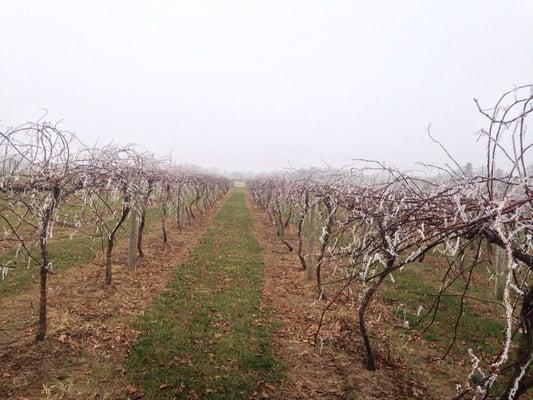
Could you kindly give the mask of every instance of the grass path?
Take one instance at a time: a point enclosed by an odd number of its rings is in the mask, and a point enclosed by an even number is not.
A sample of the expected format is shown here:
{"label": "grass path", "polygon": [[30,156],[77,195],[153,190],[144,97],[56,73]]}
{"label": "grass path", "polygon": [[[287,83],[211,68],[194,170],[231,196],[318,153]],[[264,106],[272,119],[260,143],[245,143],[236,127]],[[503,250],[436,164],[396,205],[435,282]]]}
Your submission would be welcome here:
{"label": "grass path", "polygon": [[273,355],[272,338],[273,323],[267,311],[261,308],[262,278],[261,250],[254,235],[251,215],[245,203],[245,190],[235,189],[217,216],[213,225],[204,236],[187,261],[176,269],[175,279],[145,315],[139,319],[137,326],[141,334],[126,363],[128,376],[133,384],[141,388],[147,397],[157,399],[184,398],[232,399],[249,398],[262,390],[260,386],[283,379],[283,368]]}
{"label": "grass path", "polygon": [[169,243],[163,244],[158,221],[146,232],[145,250],[147,256],[139,261],[138,268],[131,270],[125,263],[127,256],[127,241],[118,242],[113,287],[109,288],[102,280],[95,281],[97,271],[100,267],[97,260],[79,267],[66,268],[50,281],[49,333],[46,340],[40,343],[35,342],[35,310],[32,290],[23,290],[13,295],[0,297],[3,313],[0,317],[0,399],[119,399],[128,385],[123,368],[127,356],[138,335],[133,326],[143,312],[149,308],[175,277],[175,266],[183,263],[212,224],[216,215],[223,205],[226,198],[196,218],[194,224],[185,226],[179,233],[175,224],[169,224]]}

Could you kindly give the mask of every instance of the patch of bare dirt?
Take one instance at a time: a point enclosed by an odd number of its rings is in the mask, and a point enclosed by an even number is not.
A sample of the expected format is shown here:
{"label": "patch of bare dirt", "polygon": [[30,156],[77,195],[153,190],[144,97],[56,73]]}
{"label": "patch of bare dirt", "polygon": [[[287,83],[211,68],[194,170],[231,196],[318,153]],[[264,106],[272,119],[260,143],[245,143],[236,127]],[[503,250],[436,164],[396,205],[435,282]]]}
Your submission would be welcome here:
{"label": "patch of bare dirt", "polygon": [[174,268],[185,259],[211,224],[214,217],[222,205],[223,199],[213,208],[206,211],[180,233],[174,226],[167,245],[162,243],[160,231],[146,232],[144,243],[145,256],[134,271],[127,267],[127,241],[118,242],[116,249],[112,288],[108,288],[103,281],[102,265],[95,264],[64,270],[51,277],[49,288],[49,331],[45,342],[35,343],[38,298],[36,285],[21,294],[0,300],[0,399],[117,399],[121,393],[130,393],[134,399],[136,391],[134,387],[128,387],[124,376],[123,363],[138,334],[132,327],[134,321],[164,289],[173,276]]}
{"label": "patch of bare dirt", "polygon": [[[306,282],[304,274],[300,266],[296,252],[290,253],[276,236],[274,228],[266,215],[248,198],[248,205],[254,218],[257,237],[263,251],[264,270],[263,303],[274,310],[276,319],[282,323],[282,327],[276,331],[274,337],[277,355],[282,359],[288,368],[288,380],[279,388],[270,390],[270,397],[280,399],[427,399],[427,388],[422,386],[404,362],[390,351],[387,342],[388,332],[380,332],[380,339],[376,344],[376,356],[379,367],[377,371],[367,371],[363,365],[363,342],[354,330],[355,322],[353,315],[353,309],[347,308],[345,303],[338,307],[333,307],[330,315],[326,318],[320,334],[321,340],[315,347],[314,337],[323,304],[318,304],[313,282]],[[390,315],[389,310],[376,310],[380,305],[374,305],[368,324],[371,330],[380,329],[376,318]],[[390,325],[396,323],[391,320]]]}

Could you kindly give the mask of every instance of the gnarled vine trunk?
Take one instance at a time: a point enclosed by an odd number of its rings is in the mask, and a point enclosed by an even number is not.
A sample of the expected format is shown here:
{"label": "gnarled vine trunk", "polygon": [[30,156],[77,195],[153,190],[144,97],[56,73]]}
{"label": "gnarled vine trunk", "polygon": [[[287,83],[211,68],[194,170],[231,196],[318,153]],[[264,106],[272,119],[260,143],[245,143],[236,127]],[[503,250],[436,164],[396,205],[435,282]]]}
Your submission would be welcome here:
{"label": "gnarled vine trunk", "polygon": [[47,330],[47,281],[49,270],[48,238],[50,225],[53,217],[53,213],[59,201],[60,194],[61,192],[59,187],[55,186],[54,185],[47,201],[42,214],[39,235],[39,241],[41,260],[39,275],[40,279],[39,292],[39,311],[38,328],[36,338],[37,341],[41,341],[45,338]]}
{"label": "gnarled vine trunk", "polygon": [[114,246],[116,233],[123,223],[127,217],[130,211],[130,195],[126,194],[124,197],[121,215],[119,219],[108,236],[107,241],[106,257],[105,262],[105,266],[106,284],[111,286],[112,282],[112,251]]}

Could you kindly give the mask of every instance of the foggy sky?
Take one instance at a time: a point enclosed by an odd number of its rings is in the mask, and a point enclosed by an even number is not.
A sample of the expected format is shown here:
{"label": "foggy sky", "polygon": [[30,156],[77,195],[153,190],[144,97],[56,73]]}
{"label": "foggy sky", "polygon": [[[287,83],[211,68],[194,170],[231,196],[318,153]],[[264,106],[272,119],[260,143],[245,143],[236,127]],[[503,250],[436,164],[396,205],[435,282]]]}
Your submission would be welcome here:
{"label": "foggy sky", "polygon": [[63,127],[73,131],[86,143],[135,143],[160,155],[172,153],[174,160],[230,170],[268,170],[288,167],[321,166],[324,162],[342,164],[353,158],[375,159],[406,167],[417,161],[444,161],[442,150],[428,140],[425,127],[432,122],[432,133],[445,143],[461,162],[481,163],[483,155],[482,145],[476,142],[476,132],[487,124],[475,111],[474,96],[485,106],[493,105],[501,93],[517,85],[533,82],[533,2],[527,1],[309,1],[50,1],[0,0],[0,124],[11,125],[38,118],[46,107],[50,121],[64,119]]}

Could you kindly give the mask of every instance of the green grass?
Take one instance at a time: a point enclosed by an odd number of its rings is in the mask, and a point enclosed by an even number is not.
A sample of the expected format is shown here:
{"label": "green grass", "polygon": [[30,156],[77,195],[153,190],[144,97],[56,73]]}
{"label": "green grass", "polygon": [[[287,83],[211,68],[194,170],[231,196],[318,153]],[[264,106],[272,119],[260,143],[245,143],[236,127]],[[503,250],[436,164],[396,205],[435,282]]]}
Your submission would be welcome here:
{"label": "green grass", "polygon": [[[49,245],[49,254],[52,261],[52,266],[54,271],[60,270],[72,266],[78,266],[84,264],[94,257],[100,245],[99,242],[82,236],[76,236],[71,240],[67,239],[54,241],[51,241]],[[39,269],[33,262],[29,267],[20,258],[15,261],[15,268],[9,272],[5,278],[0,280],[0,296],[14,295],[27,288],[34,282],[38,281]],[[6,258],[11,258],[11,251]]]}
{"label": "green grass", "polygon": [[[387,285],[384,295],[385,300],[398,306],[397,316],[407,320],[410,326],[420,331],[430,320],[431,316],[427,317],[424,321],[418,324],[419,318],[417,314],[418,305],[424,307],[420,315],[424,314],[430,307],[435,299],[434,294],[438,293],[441,278],[435,272],[435,268],[427,264],[417,263],[407,268],[402,272],[395,275],[396,283]],[[495,354],[501,345],[504,323],[493,318],[494,310],[499,312],[498,305],[481,303],[473,299],[467,299],[464,304],[463,315],[458,326],[457,340],[452,351],[463,354],[470,348],[476,351],[481,351],[486,354]],[[460,309],[460,295],[463,289],[464,281],[460,279],[452,285],[441,299],[435,322],[423,335],[424,338],[433,342],[443,349],[448,347],[452,340],[454,332],[454,325]],[[468,294],[490,301],[495,301],[492,286],[477,285],[475,292],[471,290]]]}
{"label": "green grass", "polygon": [[[94,259],[98,250],[102,250],[100,239],[94,239],[79,233],[75,235],[70,239],[68,234],[49,241],[49,254],[53,270],[56,271],[71,267],[78,267],[83,265]],[[39,279],[39,267],[33,263],[28,266],[21,253],[10,266],[15,267],[8,273],[4,279],[0,279],[0,296],[4,297],[16,294],[27,289]],[[145,233],[156,229],[159,225],[162,210],[158,207],[147,210]],[[122,229],[118,232],[117,239],[119,242],[127,239],[129,227],[129,218],[123,225]],[[15,250],[11,250],[0,256],[0,262],[4,260],[11,260],[15,254]],[[34,253],[39,256],[38,248],[34,248]]]}
{"label": "green grass", "polygon": [[[424,307],[421,316],[431,307],[440,286],[441,278],[439,269],[433,265],[437,260],[433,258],[427,263],[415,263],[407,267],[403,272],[395,274],[395,283],[387,282],[383,295],[385,301],[395,305],[397,317],[408,321],[411,328],[404,330],[420,334],[432,318],[430,314],[423,322],[417,314],[418,306]],[[451,350],[451,355],[463,358],[470,347],[479,356],[485,356],[489,359],[497,354],[502,345],[504,324],[498,316],[502,315],[498,305],[467,298],[464,304],[463,314],[458,326],[457,339]],[[433,344],[441,357],[445,354],[452,342],[454,334],[454,327],[460,308],[460,297],[466,281],[459,279],[449,288],[441,299],[435,322],[423,333],[422,337]],[[469,290],[468,295],[496,303],[493,284],[489,280],[484,266],[479,265],[475,272],[478,282]],[[452,362],[441,368],[434,369],[432,375],[435,385],[447,385],[451,381],[457,381],[457,371]],[[402,353],[409,363],[422,365],[427,361],[417,352]],[[493,395],[501,394],[502,386],[498,381],[492,388]]]}
{"label": "green grass", "polygon": [[196,396],[209,399],[234,399],[249,398],[261,382],[275,382],[283,379],[283,367],[273,354],[272,331],[275,326],[268,311],[260,309],[262,272],[261,250],[252,231],[252,220],[244,200],[244,191],[235,189],[217,216],[213,225],[185,263],[177,268],[174,280],[146,314],[138,320],[137,327],[142,333],[130,354],[126,364],[128,376],[134,384],[141,387],[150,399],[190,398]]}

